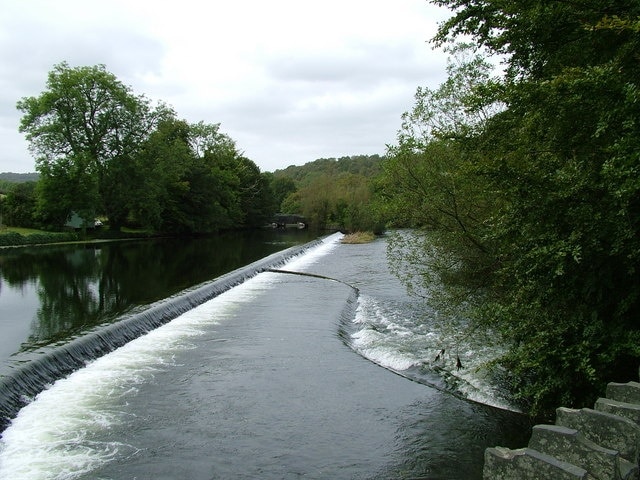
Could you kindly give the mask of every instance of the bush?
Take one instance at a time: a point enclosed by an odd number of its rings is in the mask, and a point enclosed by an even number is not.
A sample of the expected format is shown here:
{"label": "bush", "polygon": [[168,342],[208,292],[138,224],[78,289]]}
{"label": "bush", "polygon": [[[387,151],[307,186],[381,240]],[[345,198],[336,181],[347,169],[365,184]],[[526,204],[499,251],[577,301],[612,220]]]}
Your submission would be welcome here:
{"label": "bush", "polygon": [[78,234],[74,232],[50,233],[36,233],[25,235],[15,232],[7,232],[9,233],[0,234],[0,246],[17,246],[45,244],[76,241],[79,239]]}
{"label": "bush", "polygon": [[373,232],[356,232],[346,235],[342,238],[341,242],[345,244],[356,244],[369,243],[375,240],[375,236]]}

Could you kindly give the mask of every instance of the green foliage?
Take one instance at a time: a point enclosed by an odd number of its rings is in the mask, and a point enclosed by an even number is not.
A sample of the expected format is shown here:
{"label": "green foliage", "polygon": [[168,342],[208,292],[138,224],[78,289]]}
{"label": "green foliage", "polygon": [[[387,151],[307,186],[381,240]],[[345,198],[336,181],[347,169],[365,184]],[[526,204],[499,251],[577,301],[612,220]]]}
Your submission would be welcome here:
{"label": "green foliage", "polygon": [[242,156],[231,138],[220,132],[219,124],[189,123],[178,119],[172,109],[161,104],[154,110],[143,96],[136,96],[103,66],[71,68],[63,62],[50,71],[46,90],[39,97],[23,98],[17,106],[24,113],[19,130],[26,134],[41,177],[37,189],[37,217],[43,225],[62,226],[73,212],[84,218],[105,215],[112,230],[128,225],[161,232],[180,234],[207,233],[233,228],[253,227],[267,223],[276,209],[268,181],[252,161]]}
{"label": "green foliage", "polygon": [[[493,114],[502,108],[488,88],[496,82],[491,75],[492,67],[479,56],[471,53],[471,47],[463,45],[451,50],[454,55],[448,66],[449,79],[437,90],[419,88],[416,94],[416,103],[413,109],[403,115],[402,127],[398,134],[398,145],[388,147],[387,158],[383,165],[385,175],[381,184],[381,194],[385,199],[386,215],[395,226],[410,226],[428,231],[428,243],[420,243],[420,249],[430,248],[422,260],[428,265],[423,280],[429,282],[446,280],[452,292],[458,281],[477,289],[484,284],[494,262],[494,246],[488,235],[494,213],[501,200],[499,196],[491,194],[487,179],[477,173],[476,166],[483,161],[482,152],[475,147],[475,135]],[[406,256],[407,246],[404,241],[400,250]]]}
{"label": "green foliage", "polygon": [[23,227],[36,227],[35,217],[36,201],[36,182],[25,182],[23,183],[13,183],[7,192],[6,196],[1,200],[2,216],[2,223],[14,226]]}
{"label": "green foliage", "polygon": [[0,233],[0,246],[18,246],[31,245],[46,244],[64,242],[76,241],[79,239],[78,234],[74,232],[52,233],[32,233],[27,235],[23,235],[17,232]]}
{"label": "green foliage", "polygon": [[[136,96],[103,66],[70,68],[66,63],[60,63],[49,73],[47,88],[40,96],[24,98],[18,102],[17,107],[23,114],[19,130],[25,134],[31,151],[36,158],[36,168],[41,175],[43,184],[40,209],[45,220],[58,222],[73,211],[93,214],[98,210],[109,216],[111,227],[118,228],[123,221],[126,200],[134,186],[129,182],[132,159],[155,124],[156,117],[145,98]],[[62,205],[55,201],[63,189],[67,189]]]}
{"label": "green foliage", "polygon": [[269,185],[254,162],[242,156],[231,139],[219,131],[219,126],[200,123],[193,125],[173,117],[166,117],[158,126],[144,145],[138,159],[136,172],[145,193],[133,200],[132,216],[134,223],[160,231],[175,233],[203,233],[235,228],[260,226],[268,222],[274,211]]}
{"label": "green foliage", "polygon": [[290,177],[276,177],[272,174],[268,174],[271,176],[268,179],[272,190],[277,211],[296,211],[298,210],[288,210],[282,208],[283,201],[290,195],[296,192],[297,188],[294,180]]}
{"label": "green foliage", "polygon": [[381,159],[378,155],[366,156],[343,157],[339,159],[320,159],[298,167],[293,166],[274,172],[271,185],[278,199],[286,194],[280,204],[280,211],[287,213],[295,213],[303,215],[313,227],[321,229],[334,228],[350,231],[371,230],[379,233],[383,231],[385,222],[382,213],[376,202],[376,180],[380,172]]}
{"label": "green foliage", "polygon": [[448,80],[439,90],[418,89],[415,109],[404,116],[397,146],[391,147],[385,169],[384,191],[390,211],[400,224],[424,227],[430,231],[422,256],[412,258],[430,274],[410,278],[415,285],[422,280],[444,282],[453,293],[469,288],[481,295],[474,312],[475,321],[499,330],[512,347],[500,363],[509,370],[514,392],[533,413],[548,413],[559,405],[584,406],[592,403],[607,381],[627,381],[636,377],[640,356],[638,319],[640,291],[640,183],[639,178],[640,106],[638,90],[640,38],[637,26],[640,10],[638,2],[614,1],[603,7],[601,2],[498,2],[491,0],[446,0],[433,2],[456,9],[453,17],[441,26],[435,42],[448,42],[461,35],[470,36],[491,53],[503,54],[507,66],[505,78],[491,78],[479,58],[451,63]]}
{"label": "green foliage", "polygon": [[380,165],[382,158],[378,155],[355,155],[357,156],[340,157],[339,159],[331,158],[324,158],[309,162],[301,166],[290,166],[281,170],[277,170],[273,172],[275,178],[289,178],[294,180],[298,184],[304,183],[317,175],[325,174],[331,176],[336,176],[343,173],[357,174],[367,177],[375,177],[380,171]]}

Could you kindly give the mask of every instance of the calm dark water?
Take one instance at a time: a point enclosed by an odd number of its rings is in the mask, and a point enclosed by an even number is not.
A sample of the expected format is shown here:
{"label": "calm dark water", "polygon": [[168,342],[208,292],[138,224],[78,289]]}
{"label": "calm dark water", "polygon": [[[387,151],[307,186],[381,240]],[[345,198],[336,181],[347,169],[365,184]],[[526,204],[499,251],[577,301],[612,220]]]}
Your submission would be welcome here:
{"label": "calm dark water", "polygon": [[21,352],[30,352],[48,345],[63,343],[95,326],[110,322],[134,308],[149,304],[192,286],[211,279],[275,252],[310,240],[315,235],[307,231],[274,231],[270,230],[227,234],[207,238],[187,239],[165,239],[96,243],[81,245],[0,249],[0,376],[9,362],[19,359]]}
{"label": "calm dark water", "polygon": [[[530,433],[527,420],[517,414],[458,397],[399,376],[356,353],[342,336],[346,324],[355,320],[363,298],[374,298],[382,305],[393,304],[399,317],[415,315],[406,294],[388,272],[384,255],[384,239],[365,246],[341,245],[332,237],[317,248],[284,265],[285,270],[324,275],[347,283],[316,277],[264,272],[84,367],[42,393],[20,412],[0,440],[0,479],[299,479],[481,479],[484,448],[497,445],[516,447],[524,445]],[[384,341],[380,348],[393,355]],[[347,284],[357,284],[359,295]]]}

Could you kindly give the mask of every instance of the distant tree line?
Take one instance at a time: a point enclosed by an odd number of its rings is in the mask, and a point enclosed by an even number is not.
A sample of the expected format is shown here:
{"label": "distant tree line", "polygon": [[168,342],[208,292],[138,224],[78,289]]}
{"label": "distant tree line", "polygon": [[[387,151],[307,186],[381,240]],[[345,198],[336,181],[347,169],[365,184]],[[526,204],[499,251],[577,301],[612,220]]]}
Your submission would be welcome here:
{"label": "distant tree line", "polygon": [[380,229],[382,224],[368,205],[373,202],[374,178],[380,171],[381,158],[376,155],[317,160],[301,167],[292,166],[274,173],[262,172],[253,161],[245,157],[231,138],[220,131],[220,124],[190,123],[179,118],[174,110],[162,103],[153,106],[147,98],[135,94],[102,65],[75,68],[61,62],[49,74],[45,91],[38,96],[23,98],[16,105],[23,114],[20,125],[35,159],[37,174],[24,175],[4,174],[0,178],[2,224],[60,230],[74,214],[85,220],[90,227],[95,217],[103,219],[110,229],[118,232],[123,226],[170,234],[195,234],[262,226],[269,223],[277,212],[302,215],[313,228]]}
{"label": "distant tree line", "polygon": [[359,155],[347,157],[319,159],[301,166],[290,166],[282,170],[276,170],[273,174],[272,184],[280,211],[284,213],[298,213],[304,216],[310,224],[321,229],[334,228],[344,231],[374,231],[379,233],[384,230],[385,220],[378,203],[377,184],[381,171],[382,157],[378,155]]}
{"label": "distant tree line", "polygon": [[252,227],[268,222],[275,209],[267,178],[252,161],[243,156],[232,139],[220,131],[218,124],[190,123],[180,119],[172,109],[163,104],[154,106],[143,96],[137,96],[102,66],[72,68],[62,62],[49,73],[46,89],[40,96],[21,99],[16,106],[23,114],[19,130],[26,135],[40,179],[36,184],[18,184],[8,192],[4,201],[7,217],[12,223],[57,227],[63,226],[73,212],[88,220],[101,215],[115,231],[126,225],[162,232],[181,234],[214,232],[230,228]]}
{"label": "distant tree line", "polygon": [[0,191],[4,191],[6,187],[14,183],[28,182],[30,181],[35,182],[39,179],[39,175],[36,173],[22,173],[4,172],[0,174]]}

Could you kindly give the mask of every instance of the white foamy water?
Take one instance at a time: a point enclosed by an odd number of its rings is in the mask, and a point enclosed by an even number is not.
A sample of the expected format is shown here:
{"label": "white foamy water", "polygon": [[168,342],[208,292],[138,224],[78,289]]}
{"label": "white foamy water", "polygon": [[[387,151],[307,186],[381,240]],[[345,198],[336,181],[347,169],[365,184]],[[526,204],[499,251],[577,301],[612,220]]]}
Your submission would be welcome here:
{"label": "white foamy water", "polygon": [[[481,403],[504,409],[518,411],[516,407],[504,397],[504,393],[494,384],[486,367],[487,363],[503,353],[502,347],[495,344],[488,335],[475,334],[465,337],[448,330],[428,317],[428,312],[421,315],[414,311],[406,311],[367,295],[360,295],[354,323],[356,329],[351,335],[352,346],[361,355],[384,367],[420,381],[420,372],[425,371],[437,374],[451,390],[463,397]],[[464,368],[457,369],[458,357]]]}
{"label": "white foamy water", "polygon": [[317,262],[321,258],[326,255],[339,245],[339,241],[344,235],[338,232],[323,239],[319,245],[302,255],[296,257],[287,262],[284,267],[288,270],[295,271],[302,271]]}
{"label": "white foamy water", "polygon": [[[2,435],[0,442],[0,480],[71,480],[87,473],[116,458],[135,454],[135,447],[115,442],[97,442],[92,440],[92,432],[111,428],[125,420],[128,414],[124,412],[128,396],[135,395],[138,386],[147,381],[160,369],[171,368],[176,353],[191,348],[190,339],[202,333],[202,326],[219,323],[229,319],[238,305],[250,301],[274,285],[274,274],[268,272],[260,274],[180,316],[168,323],[91,362],[87,366],[56,382],[21,410]],[[302,269],[316,262],[334,248],[342,235],[336,234],[323,240],[321,244],[288,262],[284,268],[291,270]]]}

